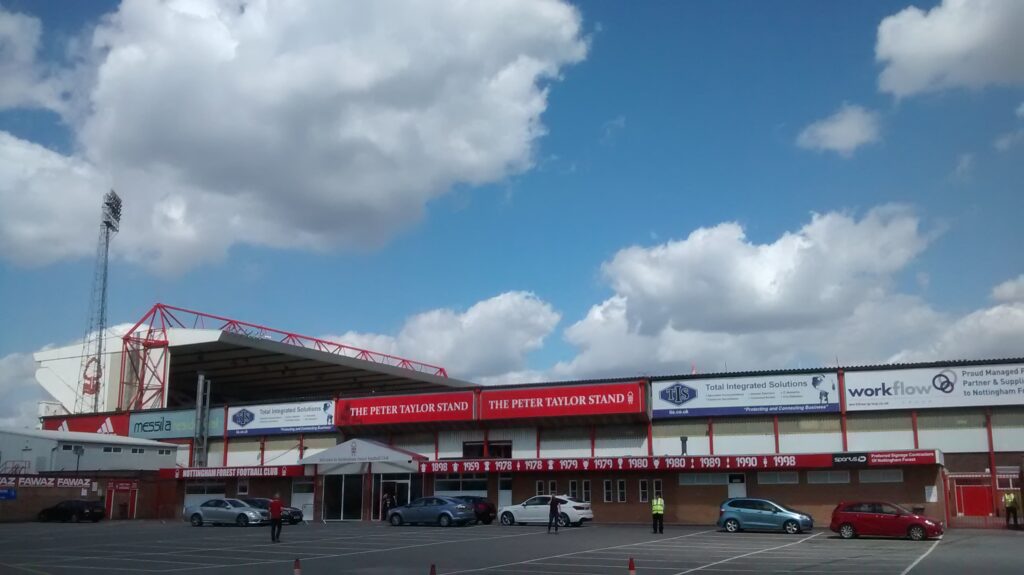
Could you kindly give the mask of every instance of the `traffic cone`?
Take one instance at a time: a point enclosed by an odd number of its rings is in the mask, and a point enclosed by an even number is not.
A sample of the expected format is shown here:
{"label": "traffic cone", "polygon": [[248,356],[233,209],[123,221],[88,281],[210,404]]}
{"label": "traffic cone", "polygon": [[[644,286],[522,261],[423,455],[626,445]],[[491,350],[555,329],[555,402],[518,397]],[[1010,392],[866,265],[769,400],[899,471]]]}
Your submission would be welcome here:
{"label": "traffic cone", "polygon": [[629,559],[628,565],[628,569],[629,575],[636,575],[636,569],[634,560],[631,556]]}
{"label": "traffic cone", "polygon": [[436,575],[436,568],[435,564],[431,564],[430,569],[429,575]]}
{"label": "traffic cone", "polygon": [[294,562],[293,571],[294,575],[301,575],[302,570],[301,567],[300,561],[297,557]]}

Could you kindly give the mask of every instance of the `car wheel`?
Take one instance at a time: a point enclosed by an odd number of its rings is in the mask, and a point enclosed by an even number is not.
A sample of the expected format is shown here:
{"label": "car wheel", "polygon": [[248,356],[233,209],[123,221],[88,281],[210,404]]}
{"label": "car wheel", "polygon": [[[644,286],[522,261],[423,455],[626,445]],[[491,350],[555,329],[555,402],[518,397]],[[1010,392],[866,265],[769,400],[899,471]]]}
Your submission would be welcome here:
{"label": "car wheel", "polygon": [[740,525],[738,521],[734,519],[728,519],[724,524],[725,530],[730,533],[735,533],[740,531]]}
{"label": "car wheel", "polygon": [[486,525],[488,525],[492,524],[493,520],[493,518],[487,518],[483,520],[482,519],[482,523]]}
{"label": "car wheel", "polygon": [[203,518],[199,513],[195,513],[190,517],[190,521],[191,525],[195,527],[199,527],[203,525]]}
{"label": "car wheel", "polygon": [[583,523],[583,521],[581,520],[571,524],[575,527],[582,527]]}
{"label": "car wheel", "polygon": [[249,523],[249,518],[244,514],[239,514],[236,519],[236,524],[241,527],[246,527]]}
{"label": "car wheel", "polygon": [[908,532],[909,538],[915,541],[920,541],[926,539],[926,533],[924,528],[918,525],[914,525],[909,528]]}
{"label": "car wheel", "polygon": [[70,521],[74,523],[78,523],[80,521],[80,517],[77,513],[73,513],[70,517]]}
{"label": "car wheel", "polygon": [[441,514],[438,519],[438,524],[442,527],[448,527],[452,524],[452,520],[450,516],[446,514]]}
{"label": "car wheel", "polygon": [[559,527],[568,527],[571,523],[567,514],[561,513],[558,517],[557,522]]}
{"label": "car wheel", "polygon": [[847,523],[840,526],[839,533],[842,538],[847,539],[851,539],[857,536],[854,527],[850,524]]}
{"label": "car wheel", "polygon": [[791,534],[796,534],[800,533],[800,529],[798,524],[796,521],[790,520],[784,523],[783,527],[786,533]]}
{"label": "car wheel", "polygon": [[397,513],[394,513],[390,516],[389,521],[392,526],[402,526],[403,522],[401,515]]}
{"label": "car wheel", "polygon": [[507,526],[512,526],[516,524],[513,514],[510,512],[504,512],[501,516],[500,521],[502,525]]}

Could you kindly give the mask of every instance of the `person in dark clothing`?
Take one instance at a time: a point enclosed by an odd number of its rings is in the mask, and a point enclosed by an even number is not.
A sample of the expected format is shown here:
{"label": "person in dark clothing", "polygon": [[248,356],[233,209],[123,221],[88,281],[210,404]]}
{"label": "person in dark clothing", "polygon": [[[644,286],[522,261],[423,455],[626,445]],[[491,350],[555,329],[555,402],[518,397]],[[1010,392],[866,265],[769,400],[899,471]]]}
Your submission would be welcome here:
{"label": "person in dark clothing", "polygon": [[272,541],[274,543],[280,542],[280,536],[282,528],[282,511],[283,507],[279,493],[275,493],[269,505],[270,522]]}
{"label": "person in dark clothing", "polygon": [[385,493],[382,500],[381,508],[381,512],[380,516],[382,521],[388,521],[388,514],[389,510],[395,506],[395,501],[390,493]]}
{"label": "person in dark clothing", "polygon": [[551,496],[549,507],[549,516],[548,533],[551,533],[552,526],[554,526],[554,530],[557,535],[558,531],[558,518],[560,513],[559,500],[556,496]]}

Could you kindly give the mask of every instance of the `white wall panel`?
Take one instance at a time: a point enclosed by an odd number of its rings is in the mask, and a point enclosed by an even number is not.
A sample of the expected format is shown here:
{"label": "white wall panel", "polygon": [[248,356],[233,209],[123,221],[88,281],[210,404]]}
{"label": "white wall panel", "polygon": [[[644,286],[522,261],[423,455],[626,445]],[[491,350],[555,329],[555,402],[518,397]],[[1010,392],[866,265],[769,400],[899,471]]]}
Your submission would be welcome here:
{"label": "white wall panel", "polygon": [[472,441],[483,441],[483,430],[447,430],[445,431],[440,431],[438,436],[439,458],[443,459],[458,458],[462,458],[463,454],[463,442]]}
{"label": "white wall panel", "polygon": [[947,453],[970,452],[988,452],[987,430],[983,428],[977,429],[919,429],[919,444],[921,449],[939,449]]}
{"label": "white wall panel", "polygon": [[825,453],[842,451],[842,438],[841,433],[801,433],[779,434],[780,453]]}
{"label": "white wall panel", "polygon": [[268,438],[265,445],[264,462],[265,465],[294,465],[298,464],[299,458],[299,445],[298,436],[281,439],[272,439]]}
{"label": "white wall panel", "polygon": [[208,448],[207,467],[219,467],[223,465],[223,455],[224,445],[222,440],[213,440],[211,439],[208,444]]}
{"label": "white wall panel", "polygon": [[230,438],[228,445],[228,455],[227,466],[231,467],[240,466],[256,466],[260,465],[260,443],[258,439],[248,438]]}
{"label": "white wall panel", "polygon": [[848,432],[848,451],[883,451],[897,449],[914,449],[913,430],[898,430],[896,431],[866,431]]}
{"label": "white wall panel", "polygon": [[[595,436],[595,456],[599,457],[620,456],[646,456],[648,451],[646,429],[635,426],[615,426],[611,427],[598,427]],[[589,456],[589,444],[588,451],[587,456]]]}
{"label": "white wall panel", "polygon": [[418,433],[414,434],[393,435],[392,442],[393,446],[402,449],[413,452],[433,460],[435,455],[434,444],[434,437],[433,433]]}
{"label": "white wall panel", "polygon": [[536,432],[535,428],[530,428],[522,427],[520,428],[496,429],[491,429],[488,433],[489,440],[496,441],[512,441],[513,459],[536,458]]}
{"label": "white wall panel", "polygon": [[1024,451],[1024,428],[1010,427],[997,427],[993,429],[993,443],[995,451]]}
{"label": "white wall panel", "polygon": [[749,454],[774,453],[775,449],[774,435],[756,434],[758,435],[751,434],[747,435],[734,435],[714,436],[714,455]]}
{"label": "white wall panel", "polygon": [[569,428],[565,429],[540,429],[541,443],[541,458],[550,458],[590,457],[591,452],[590,433],[589,428]]}
{"label": "white wall panel", "polygon": [[[654,436],[654,455],[658,456],[675,455],[681,455],[681,442],[679,437],[662,437]],[[709,441],[706,436],[689,436],[687,442],[687,455],[710,455]]]}

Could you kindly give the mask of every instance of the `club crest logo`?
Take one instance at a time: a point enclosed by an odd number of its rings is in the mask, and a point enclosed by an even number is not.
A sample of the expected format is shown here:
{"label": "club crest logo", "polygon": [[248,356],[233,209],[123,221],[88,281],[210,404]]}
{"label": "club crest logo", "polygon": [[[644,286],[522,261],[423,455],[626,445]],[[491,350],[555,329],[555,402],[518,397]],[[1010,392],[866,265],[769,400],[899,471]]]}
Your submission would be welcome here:
{"label": "club crest logo", "polygon": [[696,398],[697,396],[697,390],[681,383],[676,383],[660,391],[660,398],[663,400],[678,406],[680,406]]}
{"label": "club crest logo", "polygon": [[240,427],[245,427],[254,421],[255,417],[254,413],[246,409],[241,409],[232,416],[232,421]]}

